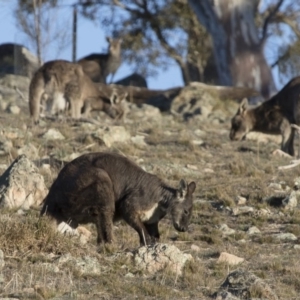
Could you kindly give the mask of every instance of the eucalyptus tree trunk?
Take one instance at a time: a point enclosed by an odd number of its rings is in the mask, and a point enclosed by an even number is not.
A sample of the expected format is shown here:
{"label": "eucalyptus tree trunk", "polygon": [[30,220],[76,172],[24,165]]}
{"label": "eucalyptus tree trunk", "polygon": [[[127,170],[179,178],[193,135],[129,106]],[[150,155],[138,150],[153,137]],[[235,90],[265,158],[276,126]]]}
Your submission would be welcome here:
{"label": "eucalyptus tree trunk", "polygon": [[256,11],[257,13],[258,0],[188,0],[190,5],[195,12],[199,20],[210,34],[213,40],[214,53],[219,79],[219,83],[223,85],[230,85],[254,88],[261,93],[263,97],[268,98],[271,94],[275,92],[275,87],[273,77],[270,69],[263,54],[264,38],[260,40],[258,30],[254,21]]}
{"label": "eucalyptus tree trunk", "polygon": [[41,51],[42,53],[41,47],[42,49],[41,40],[41,11],[40,13],[41,7],[41,0],[33,0],[33,11],[34,15],[35,31],[35,40],[37,52],[37,54],[39,66],[41,66],[42,62],[42,56]]}

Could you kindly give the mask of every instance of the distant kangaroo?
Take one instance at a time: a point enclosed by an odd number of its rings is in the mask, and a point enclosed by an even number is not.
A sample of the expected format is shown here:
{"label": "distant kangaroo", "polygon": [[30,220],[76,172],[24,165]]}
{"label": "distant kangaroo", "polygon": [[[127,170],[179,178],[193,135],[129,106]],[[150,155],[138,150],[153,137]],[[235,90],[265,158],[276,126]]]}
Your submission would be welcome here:
{"label": "distant kangaroo", "polygon": [[107,76],[112,73],[111,83],[115,74],[121,63],[121,48],[122,38],[114,39],[107,37],[107,40],[109,44],[108,50],[107,54],[94,53],[84,57],[77,62],[82,66],[84,71],[93,81],[98,82],[107,83]]}
{"label": "distant kangaroo", "polygon": [[112,242],[113,238],[113,221],[123,219],[138,233],[141,245],[153,243],[159,239],[158,223],[169,211],[172,217],[174,227],[179,231],[187,231],[193,205],[193,196],[196,186],[195,182],[187,183],[181,179],[178,189],[169,186],[156,176],[146,172],[132,161],[115,153],[86,153],[65,165],[52,185],[45,199],[41,213],[54,217],[58,223],[63,221],[69,223],[71,227],[76,228],[78,224],[95,223],[97,230],[97,243]]}
{"label": "distant kangaroo", "polygon": [[300,125],[300,77],[295,77],[286,84],[277,94],[267,101],[254,108],[248,109],[248,103],[247,98],[243,99],[236,114],[232,119],[231,123],[230,138],[232,140],[242,140],[249,131],[256,131],[271,134],[281,134],[282,136],[281,150],[293,156],[294,154],[294,148],[293,143],[294,139],[295,129],[291,127],[291,124]]}
{"label": "distant kangaroo", "polygon": [[30,83],[29,90],[29,104],[30,114],[35,124],[39,122],[40,108],[40,103],[42,99],[48,97],[52,98],[52,104],[51,113],[66,109],[69,103],[71,113],[71,117],[77,119],[83,116],[88,116],[89,112],[93,110],[104,110],[110,117],[115,118],[123,114],[122,108],[120,104],[120,98],[112,94],[113,101],[105,96],[98,87],[83,71],[81,65],[62,60],[54,60],[46,63],[35,73]]}

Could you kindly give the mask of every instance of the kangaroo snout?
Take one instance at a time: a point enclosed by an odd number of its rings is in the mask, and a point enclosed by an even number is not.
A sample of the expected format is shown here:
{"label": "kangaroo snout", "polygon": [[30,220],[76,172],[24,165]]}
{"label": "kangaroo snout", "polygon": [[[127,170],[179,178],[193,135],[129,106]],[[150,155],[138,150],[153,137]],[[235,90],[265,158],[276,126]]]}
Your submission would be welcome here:
{"label": "kangaroo snout", "polygon": [[188,228],[188,226],[184,226],[177,223],[175,223],[174,226],[177,231],[182,232],[186,232]]}

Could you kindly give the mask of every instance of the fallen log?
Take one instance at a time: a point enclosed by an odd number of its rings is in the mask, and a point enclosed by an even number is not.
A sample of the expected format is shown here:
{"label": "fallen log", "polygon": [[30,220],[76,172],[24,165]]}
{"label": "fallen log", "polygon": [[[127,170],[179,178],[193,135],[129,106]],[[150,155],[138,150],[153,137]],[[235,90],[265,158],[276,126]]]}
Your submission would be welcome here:
{"label": "fallen log", "polygon": [[[118,94],[127,93],[129,102],[137,104],[141,104],[145,103],[157,107],[162,111],[169,111],[173,100],[185,87],[176,87],[164,90],[160,90],[150,89],[143,87],[128,86],[113,84],[107,85],[103,83],[97,83],[97,84],[106,97],[110,98],[110,96],[114,90]],[[260,96],[258,92],[250,88],[244,87],[234,87],[218,86],[210,85],[199,82],[193,82],[186,88],[193,87],[198,88],[214,95],[222,100],[231,99],[235,101],[239,101],[245,97],[255,97]]]}

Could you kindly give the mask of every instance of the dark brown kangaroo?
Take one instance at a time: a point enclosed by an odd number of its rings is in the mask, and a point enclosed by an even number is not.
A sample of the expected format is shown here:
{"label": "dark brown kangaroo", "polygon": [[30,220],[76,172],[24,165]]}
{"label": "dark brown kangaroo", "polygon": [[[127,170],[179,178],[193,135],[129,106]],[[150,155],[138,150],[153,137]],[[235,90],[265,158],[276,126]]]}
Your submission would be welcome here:
{"label": "dark brown kangaroo", "polygon": [[230,138],[232,140],[242,140],[249,131],[254,131],[271,134],[281,134],[282,136],[281,150],[293,156],[294,154],[294,148],[293,143],[294,139],[295,129],[291,127],[291,124],[295,124],[300,125],[300,77],[295,77],[284,86],[277,94],[267,101],[256,107],[249,109],[247,98],[243,99],[236,114],[232,119],[231,123]]}
{"label": "dark brown kangaroo", "polygon": [[107,54],[98,53],[94,53],[84,57],[77,62],[82,66],[84,71],[93,81],[98,82],[106,83],[108,74],[112,74],[111,82],[112,82],[114,75],[119,67],[121,63],[121,47],[122,39],[114,39],[107,37],[107,40],[109,44],[108,50]]}
{"label": "dark brown kangaroo", "polygon": [[195,181],[188,184],[182,179],[178,189],[169,186],[156,176],[146,172],[132,161],[121,155],[110,153],[89,153],[81,156],[65,165],[52,185],[41,210],[41,215],[47,214],[55,218],[59,224],[63,221],[69,223],[71,227],[76,228],[78,224],[95,223],[97,230],[97,243],[112,242],[113,238],[113,221],[124,219],[139,235],[140,243],[144,245],[152,243],[159,239],[158,222],[170,211],[174,227],[179,231],[187,231],[193,205],[193,196],[196,186]]}

